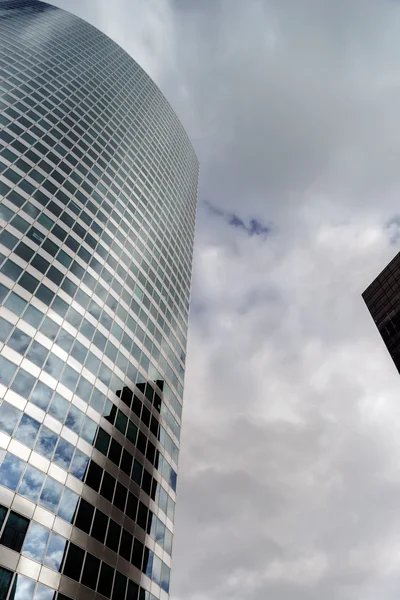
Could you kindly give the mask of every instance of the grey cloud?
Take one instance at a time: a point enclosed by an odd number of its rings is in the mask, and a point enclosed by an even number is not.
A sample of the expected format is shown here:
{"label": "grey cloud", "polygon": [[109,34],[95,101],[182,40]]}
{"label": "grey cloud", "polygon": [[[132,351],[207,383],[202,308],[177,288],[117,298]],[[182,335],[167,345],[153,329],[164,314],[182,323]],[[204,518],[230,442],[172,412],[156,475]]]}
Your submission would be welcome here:
{"label": "grey cloud", "polygon": [[272,225],[265,225],[255,218],[253,217],[249,219],[247,224],[246,222],[235,214],[221,209],[215,206],[206,200],[204,204],[211,214],[223,218],[227,224],[237,229],[246,231],[249,236],[257,235],[258,236],[265,236],[270,233],[272,229]]}

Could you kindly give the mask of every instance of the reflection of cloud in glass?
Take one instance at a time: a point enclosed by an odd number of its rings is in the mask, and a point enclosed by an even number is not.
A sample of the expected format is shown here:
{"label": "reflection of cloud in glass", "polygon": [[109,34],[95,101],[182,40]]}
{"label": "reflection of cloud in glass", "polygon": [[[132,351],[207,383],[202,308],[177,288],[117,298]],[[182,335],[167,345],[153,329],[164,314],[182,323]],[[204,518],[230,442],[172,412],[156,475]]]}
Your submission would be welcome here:
{"label": "reflection of cloud in glass", "polygon": [[52,533],[46,554],[45,561],[44,560],[45,565],[57,571],[59,570],[64,553],[66,542],[67,540],[59,535],[54,533]]}
{"label": "reflection of cloud in glass", "polygon": [[59,379],[64,366],[64,362],[56,356],[54,354],[50,353],[48,358],[43,368],[52,376],[56,379]]}
{"label": "reflection of cloud in glass", "polygon": [[33,447],[40,425],[40,423],[32,418],[28,415],[24,414],[17,429],[14,437],[19,441],[29,447]]}
{"label": "reflection of cloud in glass", "polygon": [[66,426],[76,433],[79,434],[83,419],[84,415],[82,411],[81,411],[75,406],[71,405],[66,421]]}
{"label": "reflection of cloud in glass", "polygon": [[35,447],[35,451],[42,455],[51,460],[58,438],[58,436],[56,435],[47,428],[43,426],[38,437]]}
{"label": "reflection of cloud in glass", "polygon": [[79,450],[77,448],[71,465],[70,472],[76,477],[80,480],[82,480],[86,470],[89,459],[89,457],[84,454]]}
{"label": "reflection of cloud in glass", "polygon": [[31,396],[31,401],[37,405],[41,408],[46,411],[53,393],[53,392],[49,387],[42,383],[43,382],[38,381],[33,392]]}
{"label": "reflection of cloud in glass", "polygon": [[59,516],[69,522],[72,522],[75,512],[77,503],[79,498],[77,494],[66,488],[64,491],[60,506],[58,513]]}
{"label": "reflection of cloud in glass", "polygon": [[30,360],[36,365],[42,367],[49,351],[43,346],[34,340],[31,345],[27,354],[26,357]]}
{"label": "reflection of cloud in glass", "polygon": [[53,461],[59,466],[64,469],[68,470],[71,460],[74,448],[70,443],[62,439],[59,439]]}
{"label": "reflection of cloud in glass", "polygon": [[169,593],[170,572],[170,570],[166,564],[162,562],[161,582],[161,587],[165,592]]}
{"label": "reflection of cloud in glass", "polygon": [[62,423],[63,423],[69,407],[70,403],[58,394],[56,393],[50,406],[49,413]]}
{"label": "reflection of cloud in glass", "polygon": [[7,453],[2,464],[0,468],[0,484],[11,489],[15,491],[19,481],[21,475],[26,463],[20,460],[13,455],[9,453]]}
{"label": "reflection of cloud in glass", "polygon": [[4,431],[10,435],[11,435],[19,418],[22,412],[20,411],[6,402],[3,402],[0,406],[0,430]]}
{"label": "reflection of cloud in glass", "polygon": [[36,592],[34,598],[34,600],[53,600],[55,595],[54,590],[51,589],[41,584],[38,584]]}
{"label": "reflection of cloud in glass", "polygon": [[35,502],[36,502],[44,480],[45,475],[41,472],[29,465],[28,465],[18,490],[18,493]]}
{"label": "reflection of cloud in glass", "polygon": [[25,541],[22,551],[22,554],[27,557],[40,562],[42,561],[47,542],[49,537],[50,531],[46,528],[34,522],[31,522]]}
{"label": "reflection of cloud in glass", "polygon": [[36,582],[21,575],[16,575],[13,586],[12,591],[10,595],[10,600],[31,600],[32,598],[35,585]]}
{"label": "reflection of cloud in glass", "polygon": [[40,497],[39,504],[50,511],[56,513],[60,498],[63,487],[61,484],[52,479],[48,477],[45,484]]}
{"label": "reflection of cloud in glass", "polygon": [[81,435],[89,444],[93,444],[97,428],[97,424],[94,421],[88,417],[86,417],[85,420],[81,433]]}
{"label": "reflection of cloud in glass", "polygon": [[161,585],[161,571],[162,563],[160,559],[155,555],[154,556],[153,560],[152,577],[153,581],[154,581],[159,585]]}

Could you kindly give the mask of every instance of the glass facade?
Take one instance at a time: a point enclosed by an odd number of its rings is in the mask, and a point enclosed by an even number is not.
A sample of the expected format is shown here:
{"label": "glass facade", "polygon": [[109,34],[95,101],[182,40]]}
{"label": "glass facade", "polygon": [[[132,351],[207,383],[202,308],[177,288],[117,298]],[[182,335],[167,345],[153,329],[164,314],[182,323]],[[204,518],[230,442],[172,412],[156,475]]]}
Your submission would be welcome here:
{"label": "glass facade", "polygon": [[368,309],[395,364],[400,374],[400,252],[385,268],[373,282],[368,287],[362,295]]}
{"label": "glass facade", "polygon": [[0,0],[0,531],[0,600],[61,600],[76,599],[149,600],[169,598],[169,590],[191,272],[198,179],[198,162],[187,135],[163,95],[142,69],[119,46],[90,25],[64,11],[35,0]]}

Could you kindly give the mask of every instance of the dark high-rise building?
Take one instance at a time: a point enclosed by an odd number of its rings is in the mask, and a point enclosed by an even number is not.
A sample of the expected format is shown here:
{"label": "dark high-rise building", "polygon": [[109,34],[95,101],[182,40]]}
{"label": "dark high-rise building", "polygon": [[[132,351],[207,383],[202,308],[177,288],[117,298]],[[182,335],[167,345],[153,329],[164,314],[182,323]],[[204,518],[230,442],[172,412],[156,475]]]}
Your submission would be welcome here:
{"label": "dark high-rise building", "polygon": [[185,131],[156,85],[127,53],[92,26],[64,11],[35,0],[0,0],[0,531],[0,600],[50,600],[83,599],[141,600],[168,599],[169,589],[191,271],[199,165]]}
{"label": "dark high-rise building", "polygon": [[368,287],[362,295],[370,313],[395,364],[400,373],[400,252],[383,270],[373,282]]}

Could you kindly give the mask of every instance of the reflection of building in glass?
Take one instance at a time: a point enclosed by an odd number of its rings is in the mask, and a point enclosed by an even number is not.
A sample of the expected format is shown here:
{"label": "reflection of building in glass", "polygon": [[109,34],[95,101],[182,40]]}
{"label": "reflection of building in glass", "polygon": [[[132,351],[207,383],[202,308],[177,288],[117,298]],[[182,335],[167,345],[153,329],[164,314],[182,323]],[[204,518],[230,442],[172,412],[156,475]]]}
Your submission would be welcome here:
{"label": "reflection of building in glass", "polygon": [[181,124],[154,83],[128,55],[107,37],[75,16],[35,0],[0,0],[0,122],[0,600],[62,600],[75,599],[150,600],[168,598],[175,502],[187,326],[198,173],[196,157]]}
{"label": "reflection of building in glass", "polygon": [[368,287],[362,295],[370,313],[395,364],[400,373],[400,252],[384,269],[372,283]]}

